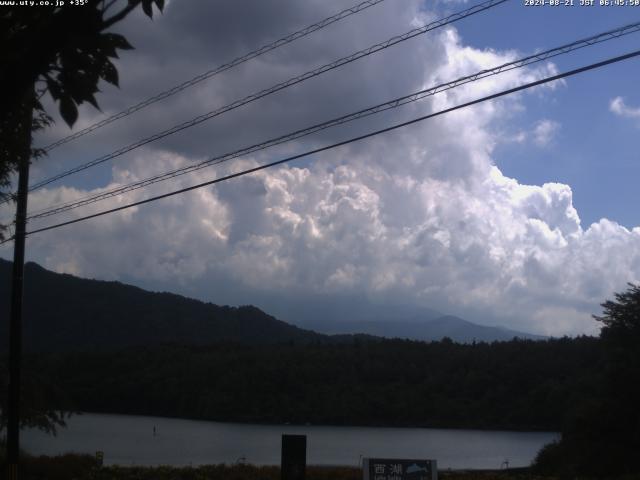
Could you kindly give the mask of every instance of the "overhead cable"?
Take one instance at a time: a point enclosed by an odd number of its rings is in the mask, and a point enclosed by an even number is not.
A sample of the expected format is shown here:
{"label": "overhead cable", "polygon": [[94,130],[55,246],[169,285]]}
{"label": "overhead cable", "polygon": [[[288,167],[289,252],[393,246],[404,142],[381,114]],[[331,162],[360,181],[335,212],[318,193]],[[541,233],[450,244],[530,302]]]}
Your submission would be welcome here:
{"label": "overhead cable", "polygon": [[367,0],[320,21],[245,54],[215,68],[198,75],[193,78],[127,108],[121,111],[46,146],[44,150],[49,151],[59,146],[72,141],[111,123],[157,102],[174,95],[218,74],[233,68],[241,64],[315,32],[343,19],[369,8],[386,0]]}
{"label": "overhead cable", "polygon": [[592,45],[610,40],[621,36],[640,31],[640,22],[628,25],[579,40],[510,62],[444,83],[364,109],[345,115],[259,143],[217,156],[195,164],[179,168],[118,187],[31,213],[27,218],[32,219],[42,218],[61,213],[149,186],[153,184],[193,172],[293,140],[333,127],[414,102],[447,90],[488,77],[550,59]]}
{"label": "overhead cable", "polygon": [[[640,56],[640,49],[636,51],[555,75],[503,91],[417,118],[346,140],[252,168],[185,188],[106,210],[67,221],[28,231],[27,235],[48,231],[138,206],[232,179],[315,154],[369,138],[413,124],[467,107],[514,93],[609,65],[635,57]],[[11,238],[1,242],[6,244]]]}
{"label": "overhead cable", "polygon": [[285,81],[268,88],[247,96],[215,110],[199,116],[158,133],[128,145],[108,154],[41,181],[30,186],[29,190],[32,191],[71,175],[103,163],[145,145],[194,126],[242,106],[332,70],[420,35],[453,23],[462,19],[489,9],[509,0],[488,0],[474,6],[418,28],[413,29],[401,35],[395,36],[383,42],[374,45]]}

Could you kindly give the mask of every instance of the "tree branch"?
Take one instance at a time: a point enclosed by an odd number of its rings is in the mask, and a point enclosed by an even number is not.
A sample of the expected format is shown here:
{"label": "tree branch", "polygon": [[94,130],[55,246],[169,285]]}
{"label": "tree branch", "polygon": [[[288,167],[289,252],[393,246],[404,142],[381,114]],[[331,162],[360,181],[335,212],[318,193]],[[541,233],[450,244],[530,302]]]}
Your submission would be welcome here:
{"label": "tree branch", "polygon": [[123,19],[133,10],[134,10],[140,2],[136,2],[128,5],[119,12],[113,16],[103,22],[102,30],[104,30]]}
{"label": "tree branch", "polygon": [[[104,13],[112,7],[118,0],[112,0],[107,3],[106,2],[106,0],[103,0],[103,4],[102,11]],[[106,5],[104,4],[106,3]]]}

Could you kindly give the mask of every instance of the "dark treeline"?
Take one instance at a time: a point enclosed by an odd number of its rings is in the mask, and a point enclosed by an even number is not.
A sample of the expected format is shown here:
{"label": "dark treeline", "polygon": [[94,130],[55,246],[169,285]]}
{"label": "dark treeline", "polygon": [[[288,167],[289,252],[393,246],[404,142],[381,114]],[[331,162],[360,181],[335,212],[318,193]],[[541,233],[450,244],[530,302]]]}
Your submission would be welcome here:
{"label": "dark treeline", "polygon": [[628,475],[624,478],[640,478],[640,466],[637,461],[640,442],[640,285],[629,284],[626,291],[617,293],[614,300],[607,300],[602,304],[603,314],[594,318],[603,324],[598,342],[602,357],[597,365],[596,390],[576,404],[568,413],[563,425],[561,441],[547,446],[539,453],[536,464],[538,471],[546,473],[559,474],[565,477],[584,476],[606,478],[614,478],[618,475]]}
{"label": "dark treeline", "polygon": [[42,354],[28,358],[28,369],[48,379],[67,395],[73,410],[166,416],[224,421],[366,425],[419,426],[458,428],[559,430],[571,409],[583,398],[592,396],[595,383],[593,376],[601,356],[597,338],[582,337],[533,342],[518,340],[488,344],[461,345],[448,341],[425,343],[400,340],[371,341],[357,340],[350,344],[318,345],[257,345],[222,344],[207,346],[168,346],[126,349],[116,352]]}

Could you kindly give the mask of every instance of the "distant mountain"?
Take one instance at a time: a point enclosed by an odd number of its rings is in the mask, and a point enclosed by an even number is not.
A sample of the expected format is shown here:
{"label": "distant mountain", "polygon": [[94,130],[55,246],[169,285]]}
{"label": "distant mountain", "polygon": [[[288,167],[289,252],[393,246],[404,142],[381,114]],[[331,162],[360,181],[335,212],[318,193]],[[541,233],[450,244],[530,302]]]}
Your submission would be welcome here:
{"label": "distant mountain", "polygon": [[326,334],[350,334],[361,333],[388,338],[398,338],[425,341],[438,341],[445,337],[459,343],[507,341],[517,337],[521,339],[542,340],[544,337],[499,327],[482,326],[451,315],[442,315],[435,318],[416,318],[396,320],[358,321],[327,321],[305,324],[304,327]]}
{"label": "distant mountain", "polygon": [[[169,293],[155,293],[118,282],[82,279],[71,275],[51,272],[34,263],[26,263],[25,268],[25,287],[23,332],[26,351],[55,351],[107,349],[141,345],[178,344],[201,345],[224,341],[257,344],[294,342],[299,343],[318,343],[341,341],[342,337],[332,338],[282,322],[253,306],[231,307],[211,304]],[[11,262],[0,259],[0,338],[8,339],[8,321]],[[1,341],[0,350],[7,350],[7,341]]]}

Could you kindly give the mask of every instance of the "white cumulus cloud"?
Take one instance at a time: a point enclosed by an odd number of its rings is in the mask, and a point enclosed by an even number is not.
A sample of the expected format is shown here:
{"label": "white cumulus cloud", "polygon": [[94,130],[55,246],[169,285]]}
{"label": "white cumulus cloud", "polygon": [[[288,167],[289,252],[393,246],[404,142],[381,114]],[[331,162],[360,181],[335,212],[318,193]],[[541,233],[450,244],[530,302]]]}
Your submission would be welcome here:
{"label": "white cumulus cloud", "polygon": [[535,144],[541,147],[545,147],[552,143],[557,136],[561,127],[560,123],[549,119],[545,119],[536,123],[533,132],[533,140]]}
{"label": "white cumulus cloud", "polygon": [[610,111],[617,115],[628,118],[640,119],[640,107],[636,108],[628,106],[622,97],[618,96],[611,100],[609,107]]}

